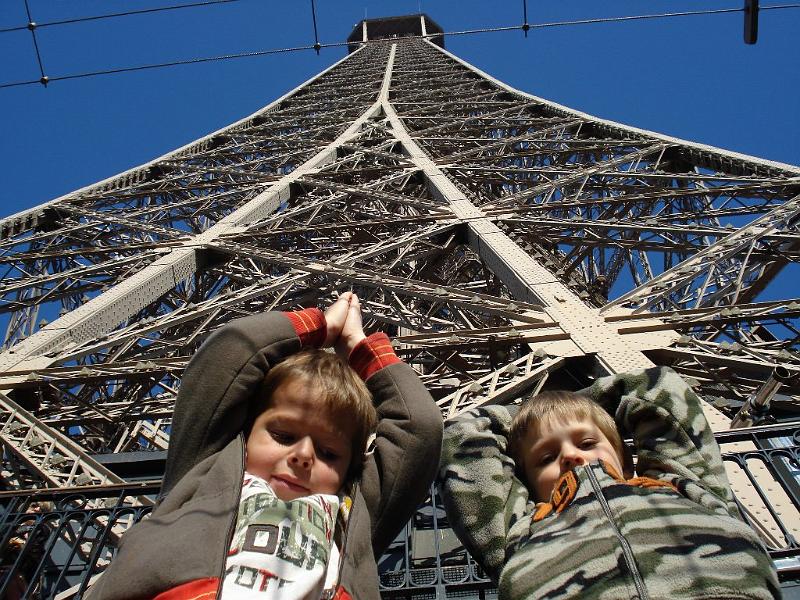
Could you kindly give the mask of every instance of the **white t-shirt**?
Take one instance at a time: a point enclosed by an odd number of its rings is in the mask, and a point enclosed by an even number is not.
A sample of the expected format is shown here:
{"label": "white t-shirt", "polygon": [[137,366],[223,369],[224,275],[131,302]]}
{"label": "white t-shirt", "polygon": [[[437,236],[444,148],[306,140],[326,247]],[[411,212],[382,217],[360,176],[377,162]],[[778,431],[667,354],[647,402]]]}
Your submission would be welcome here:
{"label": "white t-shirt", "polygon": [[277,498],[265,480],[245,472],[235,530],[227,558],[222,590],[224,600],[256,599],[303,600],[318,600],[325,588],[334,583],[338,568],[339,556],[333,537],[340,501],[336,495],[317,494],[286,502]]}

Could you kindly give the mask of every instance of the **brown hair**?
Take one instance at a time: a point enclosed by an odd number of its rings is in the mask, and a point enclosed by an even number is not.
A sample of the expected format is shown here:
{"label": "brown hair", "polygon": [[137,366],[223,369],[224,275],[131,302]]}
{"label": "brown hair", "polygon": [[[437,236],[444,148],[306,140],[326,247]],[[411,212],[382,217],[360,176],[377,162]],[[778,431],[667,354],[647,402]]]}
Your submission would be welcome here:
{"label": "brown hair", "polygon": [[371,395],[364,382],[348,364],[336,354],[317,349],[307,349],[293,355],[273,367],[262,382],[255,402],[251,409],[248,431],[257,417],[270,407],[273,392],[281,385],[290,380],[302,380],[315,387],[319,393],[317,397],[321,405],[335,418],[343,418],[354,425],[354,433],[351,442],[351,460],[346,477],[346,483],[351,483],[360,476],[363,465],[363,459],[369,438],[376,428],[377,418]]}
{"label": "brown hair", "polygon": [[595,424],[612,444],[624,468],[632,474],[632,460],[623,443],[614,419],[599,405],[587,397],[568,391],[553,390],[543,392],[526,400],[512,421],[509,437],[509,451],[518,468],[518,473],[524,480],[524,452],[523,441],[531,429],[537,430],[554,422],[569,422],[579,420],[588,420]]}

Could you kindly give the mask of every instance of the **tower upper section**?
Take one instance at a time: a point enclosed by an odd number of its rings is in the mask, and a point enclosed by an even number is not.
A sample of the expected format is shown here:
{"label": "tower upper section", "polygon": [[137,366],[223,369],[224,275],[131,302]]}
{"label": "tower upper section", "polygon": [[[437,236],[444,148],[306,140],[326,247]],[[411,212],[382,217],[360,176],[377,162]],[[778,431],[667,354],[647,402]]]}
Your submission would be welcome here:
{"label": "tower upper section", "polygon": [[442,28],[426,14],[418,14],[362,20],[356,25],[347,40],[349,44],[349,52],[355,51],[358,47],[358,43],[369,40],[428,35],[431,42],[444,48],[444,38]]}

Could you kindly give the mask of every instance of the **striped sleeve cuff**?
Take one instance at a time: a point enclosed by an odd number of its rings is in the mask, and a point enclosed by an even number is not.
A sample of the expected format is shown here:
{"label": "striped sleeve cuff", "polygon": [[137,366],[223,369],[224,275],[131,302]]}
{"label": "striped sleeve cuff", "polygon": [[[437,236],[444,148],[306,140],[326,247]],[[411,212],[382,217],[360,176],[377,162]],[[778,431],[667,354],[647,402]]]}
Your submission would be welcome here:
{"label": "striped sleeve cuff", "polygon": [[364,381],[381,369],[392,364],[402,362],[396,355],[386,334],[381,332],[376,332],[359,342],[351,352],[349,356],[349,362],[351,366]]}
{"label": "striped sleeve cuff", "polygon": [[319,308],[309,308],[298,311],[283,313],[291,322],[300,340],[303,347],[322,347],[327,337],[327,326],[324,314]]}

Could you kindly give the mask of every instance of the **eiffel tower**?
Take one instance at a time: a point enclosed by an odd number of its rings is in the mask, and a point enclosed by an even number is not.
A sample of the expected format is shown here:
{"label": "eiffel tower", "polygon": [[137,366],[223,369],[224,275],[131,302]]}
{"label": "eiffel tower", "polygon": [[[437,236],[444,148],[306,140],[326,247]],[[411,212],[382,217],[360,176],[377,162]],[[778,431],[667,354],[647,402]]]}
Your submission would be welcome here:
{"label": "eiffel tower", "polygon": [[[174,399],[188,359],[211,333],[229,320],[249,314],[327,304],[338,290],[354,289],[362,300],[367,329],[390,332],[398,354],[417,369],[447,419],[481,404],[515,402],[543,388],[579,389],[599,376],[657,364],[674,367],[704,399],[743,512],[765,540],[785,582],[800,563],[800,489],[797,476],[800,307],[795,284],[800,256],[800,169],[602,120],[512,88],[445,51],[441,27],[423,15],[363,21],[352,31],[348,56],[254,114],[139,167],[0,221],[2,271],[0,306],[7,327],[1,356],[2,544],[26,531],[27,540],[0,577],[0,597],[27,561],[27,593],[63,598],[79,594],[110,560],[124,530],[150,510],[164,463]],[[432,496],[381,562],[381,584],[386,597],[416,597],[451,591],[491,598],[491,585],[450,532],[434,489]]]}

